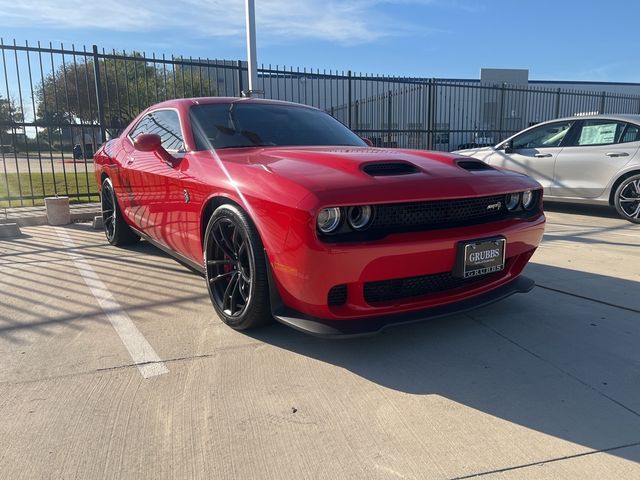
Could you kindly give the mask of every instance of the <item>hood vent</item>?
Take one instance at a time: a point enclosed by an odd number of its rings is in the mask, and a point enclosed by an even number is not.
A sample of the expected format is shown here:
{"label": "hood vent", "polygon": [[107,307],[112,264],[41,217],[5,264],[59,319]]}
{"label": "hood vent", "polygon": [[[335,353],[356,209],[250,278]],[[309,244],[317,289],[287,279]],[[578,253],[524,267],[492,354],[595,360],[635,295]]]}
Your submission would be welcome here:
{"label": "hood vent", "polygon": [[362,169],[365,173],[371,176],[387,176],[404,175],[418,173],[419,169],[413,164],[402,162],[382,162],[378,163],[370,163],[363,166]]}
{"label": "hood vent", "polygon": [[483,162],[478,160],[459,160],[456,162],[459,167],[464,169],[468,171],[482,171],[495,170],[494,168]]}

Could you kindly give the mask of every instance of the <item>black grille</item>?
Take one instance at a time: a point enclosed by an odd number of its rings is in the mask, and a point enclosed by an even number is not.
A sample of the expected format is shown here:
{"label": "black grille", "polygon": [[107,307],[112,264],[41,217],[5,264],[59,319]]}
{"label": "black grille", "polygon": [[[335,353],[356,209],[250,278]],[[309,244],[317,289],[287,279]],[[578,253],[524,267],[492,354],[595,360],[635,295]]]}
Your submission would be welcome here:
{"label": "black grille", "polygon": [[343,222],[338,231],[330,235],[318,234],[322,240],[330,242],[344,242],[369,241],[381,239],[390,234],[451,228],[489,223],[513,218],[524,219],[531,218],[539,214],[539,202],[530,210],[526,211],[521,209],[511,212],[506,209],[504,194],[484,197],[426,201],[392,204],[382,204],[374,205],[374,217],[369,227],[362,231],[355,231],[348,226],[347,222]]}
{"label": "black grille", "polygon": [[505,272],[499,272],[485,276],[467,279],[455,277],[450,272],[436,274],[365,283],[364,288],[364,298],[367,303],[387,302],[389,301],[443,292],[466,286],[470,284],[497,277],[502,276]]}
{"label": "black grille", "polygon": [[374,176],[382,176],[403,175],[416,173],[419,171],[417,167],[409,163],[397,162],[386,162],[384,163],[374,163],[365,165],[362,170],[369,175]]}
{"label": "black grille", "polygon": [[337,285],[331,288],[328,294],[328,305],[332,305],[334,306],[338,305],[342,305],[346,303],[347,293],[347,286],[344,284],[340,285]]}
{"label": "black grille", "polygon": [[376,216],[369,230],[399,231],[410,231],[435,228],[444,228],[482,223],[498,220],[510,216],[504,205],[504,195],[487,197],[458,199],[450,200],[378,205],[376,209]]}

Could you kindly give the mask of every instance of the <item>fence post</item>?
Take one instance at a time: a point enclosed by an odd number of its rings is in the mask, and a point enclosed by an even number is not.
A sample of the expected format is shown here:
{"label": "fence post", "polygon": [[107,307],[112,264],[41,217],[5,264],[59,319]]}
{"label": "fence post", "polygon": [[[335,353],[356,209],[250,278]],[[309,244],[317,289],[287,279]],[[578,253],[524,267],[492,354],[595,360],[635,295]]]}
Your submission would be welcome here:
{"label": "fence post", "polygon": [[354,125],[355,123],[355,127],[357,130],[360,124],[359,111],[359,100],[356,100],[354,104],[355,109],[354,107],[355,120]]}
{"label": "fence post", "polygon": [[100,131],[100,137],[103,144],[106,140],[105,122],[104,113],[104,107],[102,95],[101,81],[98,49],[97,45],[92,45],[93,59],[93,67],[95,80],[96,100],[98,120]]}
{"label": "fence post", "polygon": [[560,115],[560,110],[561,92],[561,88],[558,88],[557,91],[556,97],[555,114],[554,118],[558,118]]}
{"label": "fence post", "polygon": [[501,91],[500,106],[498,124],[499,137],[499,141],[503,140],[503,121],[504,117],[505,93],[506,84],[504,81],[501,86]]}
{"label": "fence post", "polygon": [[387,147],[391,148],[391,133],[392,127],[391,129],[392,115],[392,92],[393,91],[389,90],[388,95],[388,101],[387,124]]}
{"label": "fence post", "polygon": [[242,64],[242,60],[237,60],[238,80],[238,96],[242,97],[243,87],[243,81]]}
{"label": "fence post", "polygon": [[352,126],[352,74],[351,70],[348,70],[348,126],[351,130]]}
{"label": "fence post", "polygon": [[604,114],[605,105],[606,93],[605,91],[602,91],[601,98],[600,106],[600,110],[599,112],[600,114]]}
{"label": "fence post", "polygon": [[435,101],[434,97],[436,88],[434,84],[434,79],[428,79],[428,89],[427,122],[427,150],[433,150],[433,124],[435,105]]}

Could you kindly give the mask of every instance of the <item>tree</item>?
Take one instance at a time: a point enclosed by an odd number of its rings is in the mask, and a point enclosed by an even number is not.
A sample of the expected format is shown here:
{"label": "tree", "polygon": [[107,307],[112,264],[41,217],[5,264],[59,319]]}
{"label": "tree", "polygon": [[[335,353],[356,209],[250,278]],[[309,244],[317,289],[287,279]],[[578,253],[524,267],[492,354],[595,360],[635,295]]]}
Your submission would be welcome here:
{"label": "tree", "polygon": [[[215,96],[217,93],[217,66],[213,63],[211,67],[200,65],[195,66],[189,61],[179,58],[174,60],[175,63],[172,70],[167,73],[167,83],[166,81],[167,95],[171,98],[184,98],[204,96]],[[206,63],[199,60],[198,63]]]}
{"label": "tree", "polygon": [[[193,66],[179,59],[168,64],[146,59],[139,53],[126,54],[120,53],[100,58],[99,63],[103,109],[105,128],[113,133],[123,128],[144,109],[153,104],[167,99],[205,95],[215,95],[215,82],[212,70],[206,67]],[[88,57],[81,62],[66,62],[46,77],[37,89],[37,115],[38,123],[46,128],[58,129],[65,126],[78,123],[94,125],[98,124],[94,66],[93,59]]]}
{"label": "tree", "polygon": [[18,112],[14,105],[14,102],[10,99],[6,99],[0,96],[0,133],[8,133],[10,130],[14,130],[16,128],[16,124],[22,123],[22,114]]}
{"label": "tree", "polygon": [[[52,74],[51,72],[37,88],[37,115],[40,125],[51,127],[59,127],[75,123],[98,124],[98,118],[93,58],[84,61],[61,64]],[[121,129],[136,116],[140,111],[161,98],[158,89],[160,73],[156,67],[147,64],[138,53],[125,56],[118,54],[126,58],[110,58],[100,59],[99,64],[102,87],[101,96],[103,100],[105,128]]]}

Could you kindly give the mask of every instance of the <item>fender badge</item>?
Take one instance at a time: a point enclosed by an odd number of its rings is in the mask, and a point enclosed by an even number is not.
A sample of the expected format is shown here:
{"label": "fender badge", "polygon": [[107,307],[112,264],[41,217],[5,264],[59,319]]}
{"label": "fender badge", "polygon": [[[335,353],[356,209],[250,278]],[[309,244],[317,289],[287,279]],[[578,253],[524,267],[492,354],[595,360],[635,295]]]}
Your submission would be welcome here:
{"label": "fender badge", "polygon": [[185,189],[183,192],[185,203],[189,203],[190,201],[190,196],[189,192]]}

